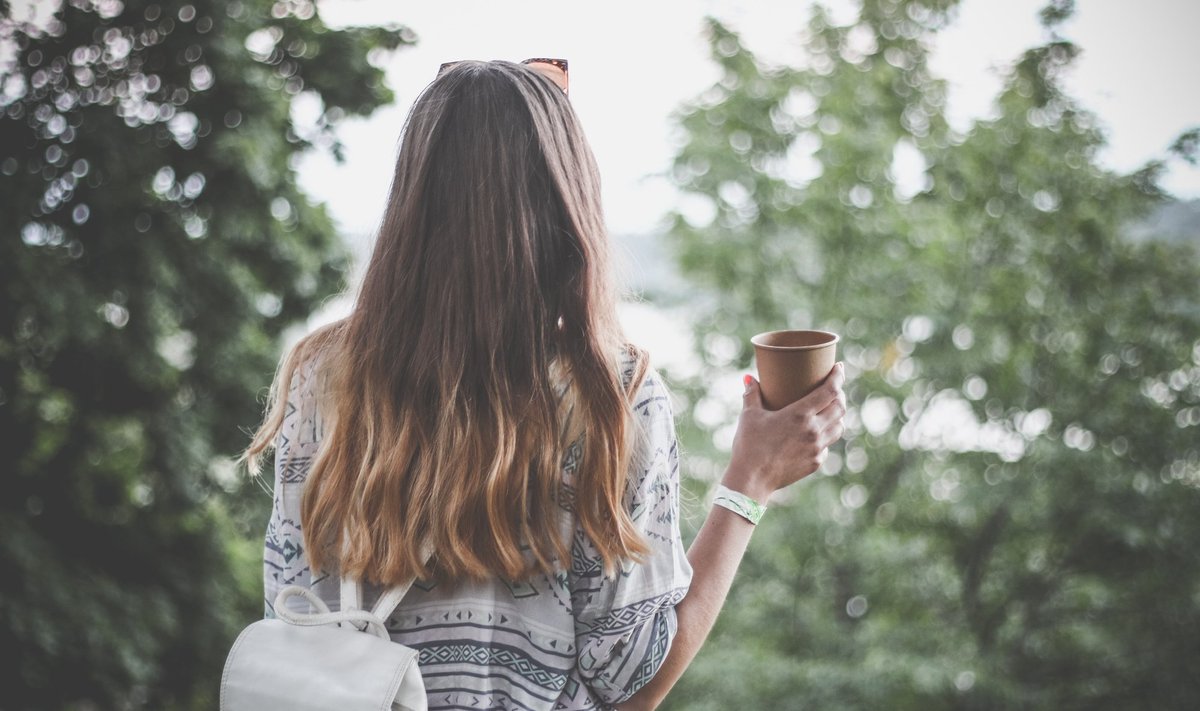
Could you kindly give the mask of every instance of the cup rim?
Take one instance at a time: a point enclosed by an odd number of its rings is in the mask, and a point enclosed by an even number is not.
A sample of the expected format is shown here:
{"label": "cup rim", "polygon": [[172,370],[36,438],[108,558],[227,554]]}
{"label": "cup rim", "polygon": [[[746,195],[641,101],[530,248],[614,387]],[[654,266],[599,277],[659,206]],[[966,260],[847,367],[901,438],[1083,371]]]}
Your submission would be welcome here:
{"label": "cup rim", "polygon": [[[833,332],[815,329],[781,329],[757,334],[750,339],[751,343],[757,348],[774,351],[800,351],[820,349],[837,344],[840,340],[840,336]],[[830,337],[823,342],[804,346],[781,346],[762,343],[762,339],[781,333],[796,333],[794,332],[815,333]]]}

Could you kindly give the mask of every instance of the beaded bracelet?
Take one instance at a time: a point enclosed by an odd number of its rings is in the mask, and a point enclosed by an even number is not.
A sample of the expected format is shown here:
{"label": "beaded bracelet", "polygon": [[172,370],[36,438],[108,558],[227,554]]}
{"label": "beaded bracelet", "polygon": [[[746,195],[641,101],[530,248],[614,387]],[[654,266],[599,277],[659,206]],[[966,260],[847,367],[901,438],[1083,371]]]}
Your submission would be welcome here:
{"label": "beaded bracelet", "polygon": [[745,518],[753,524],[758,524],[766,510],[766,506],[746,495],[728,488],[723,485],[718,485],[714,499],[713,504],[727,509]]}

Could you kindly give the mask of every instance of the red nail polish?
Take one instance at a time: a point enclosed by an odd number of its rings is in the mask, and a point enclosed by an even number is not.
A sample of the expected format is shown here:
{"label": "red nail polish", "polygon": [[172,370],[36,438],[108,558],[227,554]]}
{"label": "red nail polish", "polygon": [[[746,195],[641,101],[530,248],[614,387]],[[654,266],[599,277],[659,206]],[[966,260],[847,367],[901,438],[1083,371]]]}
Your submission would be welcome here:
{"label": "red nail polish", "polygon": [[752,380],[752,375],[746,374],[743,379],[744,385],[745,387],[749,388],[751,384]]}

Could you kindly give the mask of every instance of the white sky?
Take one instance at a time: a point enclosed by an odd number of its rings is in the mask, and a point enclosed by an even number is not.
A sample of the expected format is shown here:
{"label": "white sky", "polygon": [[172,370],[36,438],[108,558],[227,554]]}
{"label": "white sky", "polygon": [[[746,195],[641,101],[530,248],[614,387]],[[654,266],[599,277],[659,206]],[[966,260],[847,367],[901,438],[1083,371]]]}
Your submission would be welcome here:
{"label": "white sky", "polygon": [[[373,234],[382,213],[401,126],[407,109],[443,61],[471,58],[520,60],[532,56],[562,56],[571,61],[571,97],[600,165],[608,227],[617,234],[653,232],[666,212],[677,205],[678,195],[663,175],[674,150],[670,112],[708,87],[718,77],[701,32],[703,15],[713,14],[738,31],[749,49],[770,63],[796,63],[801,51],[797,38],[811,3],[720,0],[611,1],[587,5],[456,0],[452,2],[401,3],[387,0],[321,0],[320,14],[332,25],[398,22],[410,27],[420,36],[417,46],[397,51],[387,64],[387,76],[398,100],[367,119],[346,121],[339,133],[346,147],[346,162],[338,166],[327,153],[314,152],[299,162],[300,183],[312,198],[325,202],[347,235]],[[1193,0],[1080,0],[1075,17],[1064,27],[1064,35],[1082,46],[1083,52],[1067,83],[1084,105],[1097,112],[1109,132],[1111,146],[1101,157],[1114,169],[1127,172],[1160,155],[1180,132],[1200,122],[1200,93],[1193,89],[1200,64],[1200,45],[1191,36],[1200,25],[1200,3]],[[938,36],[932,61],[934,71],[951,83],[950,116],[959,128],[987,114],[999,86],[998,70],[1045,37],[1036,19],[1044,0],[965,0],[953,25]],[[1164,185],[1180,197],[1200,197],[1200,170],[1172,160]],[[856,13],[853,0],[834,0],[835,20],[852,21]]]}

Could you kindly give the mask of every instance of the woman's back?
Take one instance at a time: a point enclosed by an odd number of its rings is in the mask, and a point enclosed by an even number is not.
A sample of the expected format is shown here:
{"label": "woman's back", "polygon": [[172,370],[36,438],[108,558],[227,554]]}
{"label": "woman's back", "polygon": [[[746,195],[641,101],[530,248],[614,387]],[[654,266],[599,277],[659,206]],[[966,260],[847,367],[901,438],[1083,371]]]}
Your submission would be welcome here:
{"label": "woman's back", "polygon": [[[692,574],[679,533],[679,455],[669,399],[657,373],[649,371],[631,401],[631,415],[643,435],[633,455],[624,504],[638,530],[650,544],[651,552],[642,563],[626,563],[614,579],[604,577],[602,556],[572,513],[578,478],[587,476],[578,439],[563,454],[559,505],[543,515],[556,516],[571,542],[569,564],[517,583],[496,578],[459,582],[417,581],[387,623],[394,640],[420,650],[419,664],[429,693],[430,708],[593,709],[625,699],[648,681],[661,665],[677,628],[674,607],[685,594]],[[305,377],[294,379],[285,420],[276,442],[275,504],[267,533],[264,560],[264,600],[268,617],[278,589],[290,583],[308,586],[336,610],[339,600],[337,576],[312,576],[303,547],[300,502],[307,474],[321,442],[322,421],[315,403],[310,369]],[[628,386],[636,368],[633,355],[623,352],[622,372]],[[363,601],[370,605],[381,589],[367,585]]]}
{"label": "woman's back", "polygon": [[[766,412],[750,377],[722,495],[685,555],[679,532],[679,454],[669,400],[657,374],[645,368],[645,355],[626,345],[606,264],[608,247],[596,164],[561,83],[512,62],[459,62],[427,87],[410,112],[384,219],[351,316],[301,339],[277,371],[270,412],[244,456],[255,472],[258,452],[276,446],[275,497],[265,542],[264,581],[267,616],[282,585],[308,585],[334,609],[339,605],[338,574],[392,586],[419,579],[387,623],[393,639],[418,649],[431,709],[593,709],[627,701],[636,708],[653,707],[680,676],[710,629],[770,492],[817,470],[830,444],[842,435],[841,371],[816,392],[778,412]],[[366,604],[380,593],[368,587]]]}

